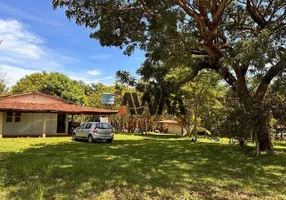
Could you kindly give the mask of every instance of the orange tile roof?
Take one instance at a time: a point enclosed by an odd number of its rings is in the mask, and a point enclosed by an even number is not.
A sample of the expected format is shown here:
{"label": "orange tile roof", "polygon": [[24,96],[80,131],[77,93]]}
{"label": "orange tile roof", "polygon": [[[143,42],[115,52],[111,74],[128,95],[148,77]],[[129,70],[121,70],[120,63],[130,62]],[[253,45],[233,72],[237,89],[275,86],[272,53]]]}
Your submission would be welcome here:
{"label": "orange tile roof", "polygon": [[0,111],[20,111],[25,112],[23,111],[30,112],[62,112],[66,113],[83,114],[115,114],[119,112],[116,110],[100,109],[98,108],[84,107],[72,104],[45,104],[33,103],[13,102],[1,102],[0,100]]}

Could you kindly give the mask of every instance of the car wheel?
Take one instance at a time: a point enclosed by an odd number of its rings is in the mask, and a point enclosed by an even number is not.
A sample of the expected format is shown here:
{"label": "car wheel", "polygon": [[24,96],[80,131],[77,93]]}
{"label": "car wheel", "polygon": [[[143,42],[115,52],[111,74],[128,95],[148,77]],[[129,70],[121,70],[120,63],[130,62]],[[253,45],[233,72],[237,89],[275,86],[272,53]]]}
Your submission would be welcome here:
{"label": "car wheel", "polygon": [[107,143],[112,143],[112,141],[114,140],[111,139],[107,140]]}
{"label": "car wheel", "polygon": [[93,143],[94,141],[92,136],[90,134],[88,137],[88,141],[89,143]]}
{"label": "car wheel", "polygon": [[78,140],[76,136],[76,133],[73,133],[72,135],[72,139],[75,141],[77,141]]}

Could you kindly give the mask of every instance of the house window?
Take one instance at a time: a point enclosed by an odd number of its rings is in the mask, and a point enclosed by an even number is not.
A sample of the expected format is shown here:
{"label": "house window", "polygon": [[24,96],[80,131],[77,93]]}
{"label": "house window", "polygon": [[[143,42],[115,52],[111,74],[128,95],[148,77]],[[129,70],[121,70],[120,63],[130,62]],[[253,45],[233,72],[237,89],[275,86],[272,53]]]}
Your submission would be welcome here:
{"label": "house window", "polygon": [[12,122],[13,120],[13,112],[7,112],[7,117],[6,121],[8,122]]}
{"label": "house window", "polygon": [[21,113],[17,112],[15,116],[15,122],[21,122]]}

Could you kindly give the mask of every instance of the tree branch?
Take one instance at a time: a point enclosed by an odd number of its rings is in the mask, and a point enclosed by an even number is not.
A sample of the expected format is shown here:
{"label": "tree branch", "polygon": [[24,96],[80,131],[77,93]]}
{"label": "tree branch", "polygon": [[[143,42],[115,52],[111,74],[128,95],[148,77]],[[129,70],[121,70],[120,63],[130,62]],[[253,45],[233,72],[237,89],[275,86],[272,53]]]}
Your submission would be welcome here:
{"label": "tree branch", "polygon": [[243,30],[248,31],[251,33],[256,37],[257,37],[259,33],[255,28],[251,27],[245,27],[247,26],[243,27],[244,26],[236,28],[239,30]]}
{"label": "tree branch", "polygon": [[185,49],[188,53],[190,53],[194,55],[208,55],[208,53],[203,49],[201,49],[189,48],[189,46],[186,41],[184,37],[180,32],[176,31],[175,34],[179,37],[183,44]]}
{"label": "tree branch", "polygon": [[190,49],[188,50],[187,48],[187,51],[194,55],[208,55],[208,54],[205,50],[201,49]]}
{"label": "tree branch", "polygon": [[286,68],[286,63],[285,59],[281,59],[277,64],[271,67],[262,79],[260,84],[257,90],[256,91],[255,95],[258,99],[262,99],[264,96],[267,90],[270,83],[273,79],[276,76]]}
{"label": "tree branch", "polygon": [[142,5],[143,9],[147,14],[149,17],[153,17],[155,15],[149,11],[146,7],[143,1],[144,0],[138,0],[138,2]]}
{"label": "tree branch", "polygon": [[[247,10],[249,13],[252,19],[263,29],[264,29],[267,24],[267,22],[264,18],[263,16],[256,7],[253,1],[254,0],[247,0],[247,7],[246,5]],[[251,4],[252,2],[252,6]]]}
{"label": "tree branch", "polygon": [[209,62],[205,61],[203,61],[194,68],[190,75],[183,79],[182,79],[174,84],[172,87],[172,89],[176,89],[181,86],[193,80],[198,74],[201,70],[206,69],[214,69],[214,68]]}
{"label": "tree branch", "polygon": [[150,18],[155,16],[156,14],[153,13],[148,10],[145,5],[143,1],[144,0],[139,0],[135,1],[135,5],[137,3],[143,7],[133,7],[135,6],[127,7],[117,8],[108,6],[103,4],[94,4],[91,6],[99,7],[107,10],[118,11],[118,12],[122,11],[139,10],[145,12],[148,17],[150,17]]}
{"label": "tree branch", "polygon": [[144,10],[143,8],[131,7],[117,8],[104,5],[97,4],[93,4],[94,7],[99,7],[107,10],[118,11],[126,11],[135,10],[139,10],[144,11]]}
{"label": "tree branch", "polygon": [[215,30],[216,30],[218,26],[222,15],[225,9],[230,1],[231,0],[222,0],[222,1],[217,11],[213,16],[213,20],[212,25],[213,23],[213,28],[212,32],[215,32],[216,34]]}
{"label": "tree branch", "polygon": [[224,79],[230,86],[235,87],[236,85],[236,81],[237,81],[233,74],[231,73],[227,67],[223,67],[222,65],[222,67],[216,70]]}
{"label": "tree branch", "polygon": [[182,7],[184,11],[188,14],[198,22],[201,21],[200,18],[199,14],[197,13],[193,10],[189,8],[188,7],[186,3],[185,4],[184,0],[175,0],[175,3],[181,7]]}

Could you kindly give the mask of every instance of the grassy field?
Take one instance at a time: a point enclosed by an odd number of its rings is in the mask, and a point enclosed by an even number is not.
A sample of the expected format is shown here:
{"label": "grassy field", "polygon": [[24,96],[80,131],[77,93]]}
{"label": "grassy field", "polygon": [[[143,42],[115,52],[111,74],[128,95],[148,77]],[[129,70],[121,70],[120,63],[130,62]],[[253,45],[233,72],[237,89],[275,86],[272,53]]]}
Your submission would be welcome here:
{"label": "grassy field", "polygon": [[242,148],[235,146],[229,146],[226,141],[215,142],[203,139],[195,144],[186,139],[167,136],[160,136],[152,135],[148,136],[117,135],[112,144],[99,143],[91,144],[84,142],[73,142],[70,138],[0,139],[0,199],[48,199],[52,200],[57,199],[286,199],[286,142],[275,143],[276,150],[274,154],[265,154],[257,158],[253,158],[254,152],[252,148]]}

